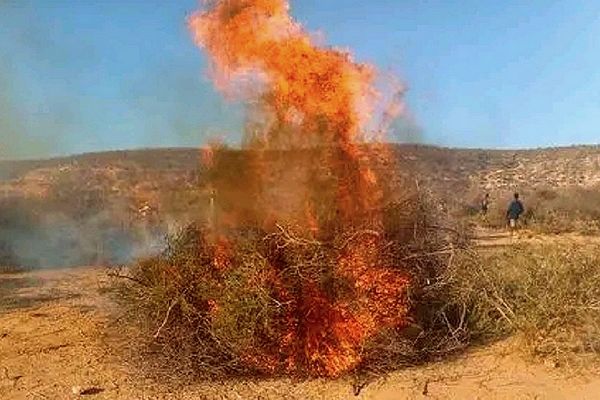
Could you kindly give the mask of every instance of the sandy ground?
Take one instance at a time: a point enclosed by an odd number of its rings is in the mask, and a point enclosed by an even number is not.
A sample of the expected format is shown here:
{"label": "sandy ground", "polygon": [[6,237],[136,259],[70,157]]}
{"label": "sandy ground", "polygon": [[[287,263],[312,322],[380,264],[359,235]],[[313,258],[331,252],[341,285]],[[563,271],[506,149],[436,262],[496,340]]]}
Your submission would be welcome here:
{"label": "sandy ground", "polygon": [[129,347],[127,332],[119,332],[115,319],[119,312],[106,293],[108,278],[101,268],[52,270],[0,275],[0,399],[72,399],[81,397],[95,399],[366,399],[394,400],[404,399],[600,399],[600,376],[590,368],[573,370],[567,367],[526,361],[518,350],[518,343],[513,340],[470,351],[456,359],[397,372],[368,384],[355,397],[350,380],[293,382],[286,380],[227,382],[200,382],[191,386],[168,384],[144,377],[123,356]]}
{"label": "sandy ground", "polygon": [[507,230],[499,230],[480,228],[475,231],[474,243],[480,248],[500,248],[513,245],[524,244],[549,244],[556,243],[578,245],[576,246],[587,245],[600,245],[600,236],[595,236],[583,235],[575,233],[566,233],[551,235],[541,235],[526,229],[519,230],[512,234]]}

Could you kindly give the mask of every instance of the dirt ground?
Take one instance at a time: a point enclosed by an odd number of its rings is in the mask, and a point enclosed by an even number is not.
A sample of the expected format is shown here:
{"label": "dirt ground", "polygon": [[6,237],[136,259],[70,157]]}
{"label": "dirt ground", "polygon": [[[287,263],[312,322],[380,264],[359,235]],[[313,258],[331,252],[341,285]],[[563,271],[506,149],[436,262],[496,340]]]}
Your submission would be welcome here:
{"label": "dirt ground", "polygon": [[[130,348],[127,332],[121,332],[114,320],[120,313],[107,294],[108,277],[102,268],[83,267],[72,269],[33,271],[24,273],[0,274],[0,399],[72,399],[80,397],[94,399],[374,399],[389,400],[408,399],[600,399],[600,375],[593,367],[575,369],[526,360],[518,350],[519,342],[515,339],[470,351],[453,360],[403,370],[369,383],[355,396],[351,380],[293,382],[280,379],[276,380],[225,382],[200,382],[187,386],[161,382],[144,376],[123,356]],[[496,245],[507,238],[502,234],[497,238],[482,238],[482,245]],[[524,235],[522,240],[534,240]]]}
{"label": "dirt ground", "polygon": [[550,235],[544,235],[538,234],[530,230],[524,229],[519,230],[512,234],[507,230],[498,230],[482,228],[478,228],[475,232],[474,242],[477,247],[486,249],[499,248],[513,245],[524,244],[549,244],[553,243],[570,244],[579,246],[584,245],[600,245],[600,236],[592,236],[575,233],[566,233]]}

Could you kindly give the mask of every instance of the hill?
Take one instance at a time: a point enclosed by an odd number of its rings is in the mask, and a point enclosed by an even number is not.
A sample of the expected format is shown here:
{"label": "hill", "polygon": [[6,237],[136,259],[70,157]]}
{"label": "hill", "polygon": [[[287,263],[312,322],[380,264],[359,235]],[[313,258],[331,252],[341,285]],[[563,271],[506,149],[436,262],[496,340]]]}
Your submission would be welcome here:
{"label": "hill", "polygon": [[[520,150],[459,149],[420,145],[400,145],[388,145],[401,170],[412,174],[438,191],[466,191],[476,189],[495,191],[525,187],[547,187],[556,188],[573,186],[594,187],[600,184],[600,146],[582,146]],[[195,148],[166,148],[102,152],[42,160],[0,161],[0,187],[4,197],[12,195],[25,196],[45,193],[66,177],[75,179],[75,183],[89,188],[91,184],[88,179],[105,187],[111,187],[114,195],[138,193],[154,193],[175,187],[188,186],[197,187],[201,173],[200,150]]]}
{"label": "hill", "polygon": [[[201,161],[201,149],[173,148],[105,152],[42,160],[0,161],[0,244],[3,256],[0,263],[75,265],[100,261],[121,262],[159,246],[165,233],[193,219],[204,218],[209,200],[206,171]],[[374,158],[376,173],[394,179],[392,186],[400,192],[407,179],[431,191],[447,209],[462,212],[472,206],[483,192],[490,192],[499,204],[504,204],[512,190],[518,190],[533,198],[539,198],[538,192],[554,200],[564,190],[584,190],[594,194],[600,185],[600,146],[583,146],[560,148],[517,150],[453,149],[419,145],[387,145],[384,151],[391,156],[379,157],[377,151],[368,147],[364,149],[365,155]],[[301,153],[272,152],[266,157],[268,170],[279,175],[304,157]],[[242,152],[230,150],[232,157],[244,157]],[[284,179],[296,179],[293,174]]]}

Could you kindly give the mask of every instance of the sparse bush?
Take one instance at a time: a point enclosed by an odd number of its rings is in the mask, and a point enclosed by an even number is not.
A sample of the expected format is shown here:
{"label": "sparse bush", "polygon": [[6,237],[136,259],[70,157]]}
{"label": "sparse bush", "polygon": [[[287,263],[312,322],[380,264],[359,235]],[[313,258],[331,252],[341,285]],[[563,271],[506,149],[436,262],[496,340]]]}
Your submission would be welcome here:
{"label": "sparse bush", "polygon": [[[600,189],[571,187],[567,188],[544,188],[521,192],[525,208],[525,212],[521,219],[522,223],[528,228],[541,233],[567,233],[571,232],[583,234],[597,234],[600,230]],[[494,194],[488,214],[484,218],[476,212],[474,207],[470,205],[464,205],[456,214],[459,218],[468,220],[476,224],[496,229],[506,227],[506,209],[512,197],[512,192]]]}
{"label": "sparse bush", "polygon": [[587,189],[574,187],[563,189],[547,189],[536,191],[529,200],[529,205],[526,217],[534,229],[544,233],[556,233],[575,232],[585,234],[592,234],[600,232],[600,189]]}
{"label": "sparse bush", "polygon": [[466,325],[474,339],[483,341],[501,338],[517,332],[524,340],[530,353],[537,356],[549,356],[559,361],[570,360],[574,354],[600,354],[600,248],[593,246],[558,246],[554,245],[540,246],[528,245],[506,249],[481,255],[465,252],[460,253],[449,269],[447,280],[451,290],[450,303],[460,305],[465,311]]}
{"label": "sparse bush", "polygon": [[0,264],[0,274],[10,274],[26,272],[30,270],[29,268],[21,267],[13,265],[12,264],[8,265]]}

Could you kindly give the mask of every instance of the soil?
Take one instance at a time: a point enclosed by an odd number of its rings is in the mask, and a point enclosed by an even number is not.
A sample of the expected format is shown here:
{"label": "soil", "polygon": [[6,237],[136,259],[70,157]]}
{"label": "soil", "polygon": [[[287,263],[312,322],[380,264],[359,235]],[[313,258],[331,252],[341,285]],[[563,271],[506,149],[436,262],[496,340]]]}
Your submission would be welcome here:
{"label": "soil", "polygon": [[[519,351],[518,339],[513,339],[469,351],[457,358],[420,367],[409,368],[369,382],[361,388],[349,378],[331,381],[317,380],[294,382],[284,379],[254,381],[202,382],[186,385],[150,378],[142,373],[125,355],[131,353],[131,332],[120,331],[119,309],[110,299],[108,292],[109,279],[104,269],[96,267],[73,268],[0,274],[0,399],[72,399],[80,397],[94,399],[376,399],[384,400],[419,399],[600,399],[600,376],[595,369],[597,365],[573,368],[529,359]],[[482,238],[486,245],[499,244],[495,240],[507,240],[503,234],[498,238]]]}
{"label": "soil", "polygon": [[565,233],[550,235],[543,235],[527,229],[520,229],[512,233],[508,229],[500,230],[481,228],[477,228],[475,232],[475,237],[474,241],[476,246],[481,249],[487,249],[500,248],[513,245],[524,244],[545,244],[560,243],[580,246],[595,245],[600,245],[600,236],[585,235],[577,233]]}

